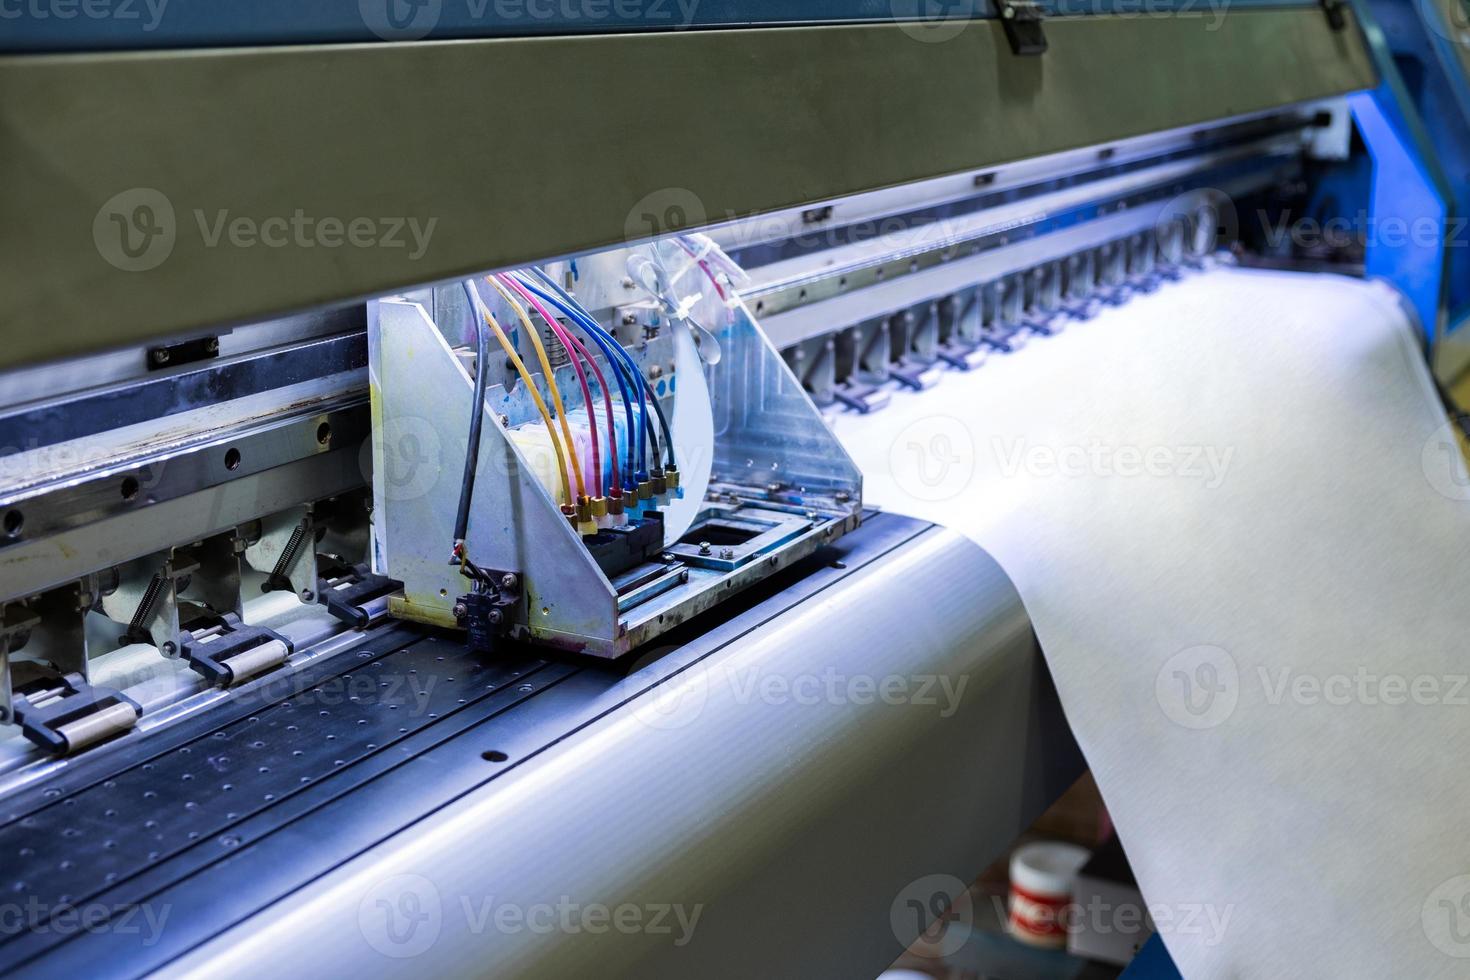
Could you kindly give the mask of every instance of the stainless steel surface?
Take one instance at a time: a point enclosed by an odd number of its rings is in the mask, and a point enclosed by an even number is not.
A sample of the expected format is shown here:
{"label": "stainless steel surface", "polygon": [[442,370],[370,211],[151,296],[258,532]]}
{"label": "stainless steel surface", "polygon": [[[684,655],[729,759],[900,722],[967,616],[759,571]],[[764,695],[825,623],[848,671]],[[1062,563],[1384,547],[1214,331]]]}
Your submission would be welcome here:
{"label": "stainless steel surface", "polygon": [[[997,21],[977,24],[943,43],[926,43],[909,23],[562,38],[0,57],[0,205],[5,263],[0,266],[0,367],[38,363],[310,309],[554,255],[585,252],[683,227],[714,223],[1337,95],[1374,84],[1357,30],[1333,31],[1319,9],[1233,10],[1229,16],[1094,16],[1049,18],[1045,58],[1012,57]],[[274,248],[257,234],[244,244],[212,232],[222,216],[288,224],[296,213],[317,223],[368,220],[376,247],[322,248],[316,234]],[[503,133],[543,125],[549,105],[574,144],[605,152],[547,152],[528,168],[524,155],[503,153]],[[487,92],[510,93],[496,127],[478,125]],[[405,227],[410,218],[433,230],[415,250]]]}
{"label": "stainless steel surface", "polygon": [[222,485],[340,447],[359,451],[369,436],[368,419],[360,397],[308,404],[303,409],[279,411],[222,429],[188,427],[193,419],[177,422],[175,443],[159,446],[157,441],[118,447],[116,455],[101,456],[104,446],[95,447],[99,455],[72,469],[25,474],[29,482],[13,482],[0,492],[0,512],[22,515],[20,531],[0,539],[0,561],[17,542],[40,539],[112,516],[134,513],[181,496]]}
{"label": "stainless steel surface", "polygon": [[[439,977],[743,977],[772,973],[808,977],[874,976],[888,965],[917,928],[904,901],[928,874],[971,880],[1077,773],[1075,760],[1024,612],[996,563],[959,536],[935,528],[883,559],[672,676],[664,684],[184,956],[162,972],[165,976],[222,978],[324,973],[370,977],[412,972]],[[694,923],[686,938],[671,916],[666,930],[558,926],[560,907],[681,908]],[[804,696],[809,681],[836,676],[837,696]],[[416,922],[384,919],[395,910],[420,914]],[[876,695],[889,679],[903,695]],[[496,918],[501,907],[519,913],[516,919]],[[623,686],[640,689],[637,673]]]}
{"label": "stainless steel surface", "polygon": [[[230,357],[230,336],[221,341],[221,358],[148,373],[139,366],[146,358],[146,351],[138,350],[54,366],[11,372],[0,380],[0,393],[14,405],[0,412],[0,457],[81,439],[100,437],[111,431],[166,418],[233,399],[284,389],[304,381],[357,372],[356,387],[366,390],[366,342],[361,327],[354,332],[281,343]],[[123,378],[112,384],[101,383],[109,369],[97,361],[110,358],[124,361],[140,376]],[[328,319],[335,325],[364,318],[362,306],[334,312]],[[273,342],[278,332],[271,323],[235,332],[262,341],[253,331],[269,329]]]}
{"label": "stainless steel surface", "polygon": [[[68,421],[106,421],[105,429],[186,409],[208,401],[204,395],[245,394],[268,387],[280,387],[287,382],[278,377],[273,384],[255,387],[254,369],[278,367],[282,350],[307,355],[293,360],[286,373],[303,368],[313,369],[312,377],[342,372],[331,352],[344,333],[361,333],[364,310],[359,304],[237,326],[221,325],[208,334],[218,336],[218,356],[197,363],[162,368],[150,361],[147,348],[138,347],[79,357],[34,367],[10,369],[0,373],[0,432],[11,432],[10,425],[27,424],[26,438],[10,446],[8,435],[0,438],[0,455],[51,442],[49,405],[58,401],[69,403],[84,394],[99,407],[100,418]],[[165,403],[151,401],[145,397],[150,390],[171,392]],[[129,417],[128,404],[139,405],[138,419]]]}

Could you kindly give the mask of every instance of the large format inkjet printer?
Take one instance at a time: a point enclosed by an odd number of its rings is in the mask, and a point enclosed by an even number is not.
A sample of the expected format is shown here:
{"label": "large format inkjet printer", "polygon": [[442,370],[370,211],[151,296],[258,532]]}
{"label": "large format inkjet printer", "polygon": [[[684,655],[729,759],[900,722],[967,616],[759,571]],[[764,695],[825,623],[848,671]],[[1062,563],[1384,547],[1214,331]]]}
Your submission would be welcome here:
{"label": "large format inkjet printer", "polygon": [[[943,896],[894,915],[902,888],[936,867],[980,872],[1082,769],[1016,592],[985,552],[946,528],[864,507],[863,478],[827,425],[831,414],[881,412],[896,389],[926,390],[1031,343],[1066,343],[1066,326],[1219,261],[1343,269],[1395,280],[1441,359],[1455,364],[1468,276],[1451,274],[1442,236],[1284,242],[1265,233],[1284,210],[1350,220],[1393,192],[1445,227],[1458,214],[1453,156],[1467,144],[1453,18],[1432,4],[1365,6],[1304,2],[1080,6],[1012,0],[947,5],[724,1],[655,16],[649,5],[587,17],[435,4],[172,3],[157,16],[56,18],[42,5],[0,22],[0,284],[0,969],[6,976],[313,975],[745,976],[778,954],[791,976],[874,976],[946,905]],[[525,910],[565,902],[702,910],[697,931],[495,928],[465,911],[487,895]],[[968,678],[964,696],[941,712],[926,698],[800,696],[807,679]]]}

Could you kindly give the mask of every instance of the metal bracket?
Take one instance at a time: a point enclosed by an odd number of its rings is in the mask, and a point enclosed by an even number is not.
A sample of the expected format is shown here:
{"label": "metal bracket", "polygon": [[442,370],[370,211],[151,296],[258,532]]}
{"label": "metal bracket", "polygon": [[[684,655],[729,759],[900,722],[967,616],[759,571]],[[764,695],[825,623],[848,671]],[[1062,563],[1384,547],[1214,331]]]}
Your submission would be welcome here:
{"label": "metal bracket", "polygon": [[23,603],[0,604],[0,722],[7,722],[11,719],[12,705],[9,654],[25,646],[34,630],[40,626],[40,617]]}
{"label": "metal bracket", "polygon": [[220,345],[218,336],[206,336],[169,345],[161,345],[149,347],[146,367],[150,371],[155,371],[219,357]]}
{"label": "metal bracket", "polygon": [[885,407],[891,400],[891,394],[875,385],[854,382],[837,386],[832,392],[838,402],[862,414],[867,414]]}
{"label": "metal bracket", "polygon": [[1043,28],[1044,14],[1036,0],[997,0],[997,8],[1007,39],[1014,54],[1018,56],[1036,56],[1047,52],[1048,44]]}
{"label": "metal bracket", "polygon": [[245,550],[246,560],[254,568],[265,573],[267,578],[261,589],[266,592],[287,591],[295,593],[304,603],[316,602],[315,588],[318,577],[316,562],[316,527],[311,506],[305,506],[262,518],[260,537]]}
{"label": "metal bracket", "polygon": [[266,628],[246,625],[234,614],[225,614],[207,626],[182,633],[180,639],[181,652],[192,668],[217,686],[229,687],[283,664],[294,650],[292,642],[284,636]]}
{"label": "metal bracket", "polygon": [[30,685],[26,691],[16,693],[13,707],[14,717],[26,738],[47,751],[62,755],[70,754],[130,730],[143,712],[138,703],[114,689],[90,686],[80,674],[72,673]]}
{"label": "metal bracket", "polygon": [[508,631],[514,618],[513,613],[520,600],[520,576],[511,572],[482,569],[476,590],[461,596],[457,599],[453,610],[458,623],[467,630],[467,645],[472,652],[483,653],[492,649],[497,638]]}
{"label": "metal bracket", "polygon": [[1347,5],[1343,0],[1321,0],[1321,5],[1327,21],[1333,31],[1342,31],[1346,26],[1346,20],[1345,9]]}
{"label": "metal bracket", "polygon": [[116,570],[117,584],[102,600],[103,610],[109,618],[124,625],[119,644],[152,644],[165,656],[171,659],[178,656],[177,638],[180,631],[178,597],[181,587],[187,588],[189,579],[199,568],[198,562],[185,552],[169,550],[126,563]]}

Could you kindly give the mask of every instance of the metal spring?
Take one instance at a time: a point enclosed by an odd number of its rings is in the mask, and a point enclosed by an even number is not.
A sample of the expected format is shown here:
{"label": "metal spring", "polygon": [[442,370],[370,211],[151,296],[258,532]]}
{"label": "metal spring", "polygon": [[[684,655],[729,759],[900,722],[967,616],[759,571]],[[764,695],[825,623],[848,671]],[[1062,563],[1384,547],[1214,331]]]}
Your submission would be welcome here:
{"label": "metal spring", "polygon": [[145,632],[143,627],[149,618],[164,588],[167,578],[163,572],[158,572],[152,577],[128,626],[126,635],[130,637],[140,635]]}
{"label": "metal spring", "polygon": [[309,525],[309,519],[304,518],[293,531],[286,545],[274,566],[270,578],[272,582],[287,578],[287,572],[295,560],[303,544]]}

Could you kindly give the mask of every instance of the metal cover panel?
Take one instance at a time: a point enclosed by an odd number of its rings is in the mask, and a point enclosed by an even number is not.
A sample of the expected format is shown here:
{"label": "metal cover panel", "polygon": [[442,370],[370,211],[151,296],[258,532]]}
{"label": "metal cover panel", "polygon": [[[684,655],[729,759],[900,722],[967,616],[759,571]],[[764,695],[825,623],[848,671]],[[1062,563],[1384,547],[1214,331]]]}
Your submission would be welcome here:
{"label": "metal cover panel", "polygon": [[[992,0],[950,0],[938,4],[915,0],[478,0],[460,4],[431,0],[399,5],[393,0],[320,0],[305,5],[298,0],[253,0],[249,5],[222,0],[120,0],[103,10],[112,15],[66,16],[41,4],[0,8],[9,33],[0,37],[0,51],[67,51],[270,44],[349,43],[374,41],[655,31],[829,23],[944,22],[994,16]],[[1213,13],[1253,6],[1312,5],[1310,0],[1041,0],[1040,6],[1051,13],[1097,14],[1123,12],[1156,16],[1176,10]]]}
{"label": "metal cover panel", "polygon": [[1332,31],[1320,11],[1297,8],[1162,18],[1076,17],[1047,22],[1050,51],[1040,58],[1013,57],[998,23],[975,23],[958,32],[904,24],[563,38],[0,58],[0,211],[1,368],[245,321],[698,225],[1362,89],[1375,81],[1357,30]]}

